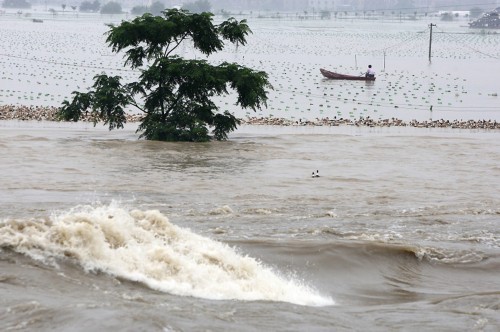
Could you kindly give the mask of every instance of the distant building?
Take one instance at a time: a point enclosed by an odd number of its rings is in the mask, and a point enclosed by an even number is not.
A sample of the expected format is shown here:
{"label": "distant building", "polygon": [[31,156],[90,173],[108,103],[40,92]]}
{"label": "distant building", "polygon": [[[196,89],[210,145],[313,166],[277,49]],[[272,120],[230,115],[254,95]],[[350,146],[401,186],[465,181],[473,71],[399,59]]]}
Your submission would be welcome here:
{"label": "distant building", "polygon": [[473,22],[469,23],[470,27],[471,28],[492,29],[500,29],[500,7],[497,8],[484,14],[479,18]]}

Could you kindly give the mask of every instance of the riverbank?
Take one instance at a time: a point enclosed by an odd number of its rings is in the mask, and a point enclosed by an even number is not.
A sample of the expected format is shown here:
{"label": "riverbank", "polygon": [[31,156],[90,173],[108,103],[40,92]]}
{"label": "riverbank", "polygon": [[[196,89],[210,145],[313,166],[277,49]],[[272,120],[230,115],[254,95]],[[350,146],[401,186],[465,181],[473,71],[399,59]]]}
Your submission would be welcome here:
{"label": "riverbank", "polygon": [[[317,118],[313,120],[294,120],[282,118],[266,117],[249,117],[244,119],[240,119],[242,124],[259,125],[288,126],[339,126],[343,125],[356,126],[379,127],[391,127],[395,126],[402,127],[433,128],[479,129],[500,129],[500,122],[489,120],[443,120],[445,119],[417,121],[418,120],[404,121],[396,118],[386,119],[373,119],[369,117],[361,117],[357,119],[350,119],[333,117]],[[0,106],[0,120],[41,121],[59,121],[57,118],[58,107],[22,106],[8,105]],[[127,122],[139,122],[142,118],[142,114],[129,114],[127,117]],[[94,122],[89,113],[82,117],[81,121],[90,122]]]}

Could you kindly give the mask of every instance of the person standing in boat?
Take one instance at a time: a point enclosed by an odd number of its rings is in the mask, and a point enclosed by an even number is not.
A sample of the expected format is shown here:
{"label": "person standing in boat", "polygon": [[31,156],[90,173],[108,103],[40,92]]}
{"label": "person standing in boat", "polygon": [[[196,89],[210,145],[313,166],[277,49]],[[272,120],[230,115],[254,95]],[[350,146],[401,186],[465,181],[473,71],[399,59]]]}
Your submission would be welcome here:
{"label": "person standing in boat", "polygon": [[368,65],[368,68],[365,74],[365,77],[375,77],[375,72],[372,67],[372,65]]}

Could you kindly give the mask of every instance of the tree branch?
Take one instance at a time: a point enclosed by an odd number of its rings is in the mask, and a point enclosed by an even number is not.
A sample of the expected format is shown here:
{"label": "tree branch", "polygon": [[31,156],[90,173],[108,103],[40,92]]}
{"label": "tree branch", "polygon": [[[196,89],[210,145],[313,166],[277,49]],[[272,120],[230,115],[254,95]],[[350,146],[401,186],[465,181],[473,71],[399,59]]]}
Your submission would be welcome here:
{"label": "tree branch", "polygon": [[149,112],[147,110],[140,106],[139,105],[136,100],[132,97],[131,98],[130,105],[134,106],[135,107],[144,113],[148,114]]}
{"label": "tree branch", "polygon": [[177,43],[170,51],[166,52],[165,56],[169,57],[168,56],[185,40],[188,35],[188,33],[184,34],[180,39],[181,40],[177,40],[177,38],[175,38],[176,43]]}
{"label": "tree branch", "polygon": [[175,107],[176,109],[177,103],[178,103],[181,98],[182,100],[182,94],[177,94],[177,98],[170,104],[170,106],[166,111],[166,115],[168,115]]}

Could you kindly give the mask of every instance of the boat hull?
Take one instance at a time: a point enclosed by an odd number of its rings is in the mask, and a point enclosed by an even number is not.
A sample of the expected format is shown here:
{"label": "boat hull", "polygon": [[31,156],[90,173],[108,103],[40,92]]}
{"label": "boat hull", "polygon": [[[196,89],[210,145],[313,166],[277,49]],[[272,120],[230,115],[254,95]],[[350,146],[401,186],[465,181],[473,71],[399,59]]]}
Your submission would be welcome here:
{"label": "boat hull", "polygon": [[331,79],[344,80],[354,80],[369,81],[373,81],[377,78],[373,77],[358,76],[346,75],[337,73],[326,70],[321,68],[320,71],[324,77]]}

